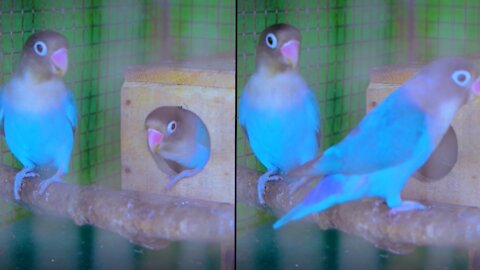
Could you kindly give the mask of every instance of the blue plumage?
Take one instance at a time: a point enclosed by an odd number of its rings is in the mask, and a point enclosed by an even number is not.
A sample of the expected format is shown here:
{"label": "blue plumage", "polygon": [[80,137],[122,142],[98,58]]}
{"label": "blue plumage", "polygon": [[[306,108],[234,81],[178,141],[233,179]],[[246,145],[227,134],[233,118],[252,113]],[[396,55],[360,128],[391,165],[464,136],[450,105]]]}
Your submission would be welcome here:
{"label": "blue plumage", "polygon": [[307,89],[300,89],[304,86],[299,84],[299,89],[294,90],[300,92],[305,92],[305,97],[301,98],[297,104],[287,105],[281,108],[272,108],[267,105],[261,107],[257,107],[248,100],[247,94],[242,95],[239,108],[240,114],[239,121],[245,130],[251,147],[255,155],[262,164],[269,170],[278,170],[282,172],[287,172],[293,168],[302,164],[312,159],[316,155],[318,147],[317,133],[320,132],[318,106],[312,93]]}
{"label": "blue plumage", "polygon": [[365,117],[347,136],[344,140],[326,150],[322,156],[298,169],[302,177],[324,177],[302,201],[272,226],[276,229],[291,221],[299,219],[309,214],[325,210],[334,205],[366,197],[383,197],[393,213],[418,209],[424,209],[424,206],[416,202],[401,200],[400,194],[409,177],[425,163],[445,133],[458,109],[471,99],[472,95],[478,95],[480,87],[480,79],[475,81],[473,77],[479,73],[471,62],[460,58],[444,58],[433,62],[395,91]]}
{"label": "blue plumage", "polygon": [[44,166],[50,164],[66,173],[68,169],[71,151],[73,147],[73,131],[76,125],[76,121],[75,104],[73,100],[67,97],[71,94],[65,96],[59,105],[43,112],[38,112],[24,111],[22,108],[14,107],[8,99],[4,105],[4,126],[6,143],[16,158],[26,167],[32,168],[36,166]]}
{"label": "blue plumage", "polygon": [[166,189],[170,189],[179,181],[184,178],[193,176],[201,172],[207,164],[210,157],[210,136],[207,128],[204,122],[194,113],[181,107],[173,106],[162,106],[152,111],[145,120],[145,124],[149,149],[159,169],[169,175],[170,181],[165,185]]}
{"label": "blue plumage", "polygon": [[354,174],[367,173],[372,171],[386,168],[402,163],[411,157],[417,152],[416,148],[422,136],[425,136],[427,132],[427,117],[422,109],[408,99],[406,92],[401,89],[397,89],[378,106],[367,115],[346,137],[343,141],[326,150],[321,161],[316,164],[316,174],[331,174],[335,173]]}
{"label": "blue plumage", "polygon": [[267,172],[260,177],[257,186],[259,202],[263,204],[263,193],[267,181],[279,180],[283,174],[298,166],[303,164],[314,158],[320,146],[320,119],[319,108],[315,97],[297,71],[297,65],[299,57],[301,37],[300,31],[292,26],[284,24],[278,24],[266,28],[261,34],[257,50],[257,64],[255,72],[249,79],[241,95],[239,105],[239,122],[244,130],[254,154],[261,163],[267,168]]}
{"label": "blue plumage", "polygon": [[50,183],[60,181],[62,175],[68,172],[69,165],[74,139],[74,133],[77,123],[77,117],[75,101],[72,91],[68,90],[61,77],[65,74],[68,65],[67,42],[63,36],[53,31],[44,31],[33,35],[27,40],[22,53],[22,61],[19,69],[5,85],[2,92],[0,103],[0,120],[3,124],[4,133],[7,146],[24,167],[15,177],[14,196],[18,201],[22,182],[25,178],[35,176],[33,169],[38,166],[51,166],[57,169],[56,173],[48,179],[44,180],[40,186],[40,193],[43,193]]}

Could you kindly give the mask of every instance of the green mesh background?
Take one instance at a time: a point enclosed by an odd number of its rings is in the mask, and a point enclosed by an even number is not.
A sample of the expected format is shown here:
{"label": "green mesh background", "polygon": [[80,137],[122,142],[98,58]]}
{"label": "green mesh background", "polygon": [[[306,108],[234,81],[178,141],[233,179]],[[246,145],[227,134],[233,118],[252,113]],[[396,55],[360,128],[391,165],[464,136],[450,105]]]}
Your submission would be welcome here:
{"label": "green mesh background", "polygon": [[[440,56],[457,55],[470,55],[479,53],[480,35],[479,29],[480,21],[480,2],[463,0],[459,1],[437,1],[418,0],[410,4],[414,7],[411,12],[415,22],[412,28],[412,35],[416,38],[412,44],[415,58],[422,60],[430,60]],[[431,2],[436,2],[436,4],[431,4]]]}
{"label": "green mesh background", "polygon": [[[77,103],[79,123],[75,136],[75,144],[69,174],[65,177],[70,181],[84,183],[94,182],[120,188],[120,91],[123,81],[123,73],[127,65],[153,63],[167,59],[175,59],[180,60],[193,57],[205,57],[211,55],[233,54],[235,47],[235,1],[208,0],[203,2],[172,0],[144,1],[128,0],[113,1],[73,0],[31,1],[12,1],[0,0],[0,83],[7,81],[18,64],[23,44],[33,32],[48,29],[55,30],[65,35],[69,42],[69,59],[70,65],[65,80],[74,93]],[[3,138],[0,142],[0,162],[17,167],[22,167],[9,151]],[[3,220],[0,209],[0,221]]]}

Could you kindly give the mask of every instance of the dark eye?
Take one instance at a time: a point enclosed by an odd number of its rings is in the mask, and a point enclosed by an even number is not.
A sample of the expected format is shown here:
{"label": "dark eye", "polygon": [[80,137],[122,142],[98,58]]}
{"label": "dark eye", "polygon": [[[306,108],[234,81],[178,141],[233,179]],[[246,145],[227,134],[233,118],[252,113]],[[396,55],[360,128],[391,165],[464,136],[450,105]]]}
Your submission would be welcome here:
{"label": "dark eye", "polygon": [[277,40],[276,36],[272,33],[268,33],[270,34],[267,34],[265,41],[268,47],[272,48],[273,49],[277,47]]}
{"label": "dark eye", "polygon": [[47,53],[47,48],[46,44],[42,41],[36,41],[33,47],[36,54],[41,56],[45,56]]}
{"label": "dark eye", "polygon": [[177,125],[176,121],[172,121],[168,123],[167,128],[167,132],[169,135],[173,133],[176,129]]}
{"label": "dark eye", "polygon": [[454,72],[451,77],[454,82],[458,85],[462,87],[466,86],[469,82],[471,78],[471,74],[468,71],[464,70],[458,70]]}

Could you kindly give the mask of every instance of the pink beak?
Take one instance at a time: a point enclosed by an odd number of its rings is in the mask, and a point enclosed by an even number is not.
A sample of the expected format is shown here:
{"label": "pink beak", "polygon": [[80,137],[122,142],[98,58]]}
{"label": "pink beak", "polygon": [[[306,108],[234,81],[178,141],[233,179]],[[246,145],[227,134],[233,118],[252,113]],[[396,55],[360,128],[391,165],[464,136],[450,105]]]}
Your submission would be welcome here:
{"label": "pink beak", "polygon": [[281,48],[281,53],[283,57],[285,62],[293,66],[294,69],[297,66],[299,55],[300,42],[296,40],[292,39],[285,43]]}
{"label": "pink beak", "polygon": [[60,76],[64,76],[68,68],[68,52],[66,48],[60,48],[51,55],[50,60],[52,64],[52,72]]}
{"label": "pink beak", "polygon": [[471,88],[474,94],[478,96],[480,95],[480,78],[479,78],[472,84]]}
{"label": "pink beak", "polygon": [[154,154],[156,151],[156,149],[158,145],[160,145],[163,140],[164,136],[162,133],[154,129],[149,128],[147,131],[148,135],[148,142],[149,148]]}

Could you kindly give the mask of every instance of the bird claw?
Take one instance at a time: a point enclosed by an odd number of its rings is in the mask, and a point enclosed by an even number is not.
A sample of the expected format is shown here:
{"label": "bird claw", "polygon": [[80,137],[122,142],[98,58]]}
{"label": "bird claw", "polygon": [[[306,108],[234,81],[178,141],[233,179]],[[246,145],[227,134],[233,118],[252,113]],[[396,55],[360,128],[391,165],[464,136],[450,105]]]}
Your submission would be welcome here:
{"label": "bird claw", "polygon": [[185,170],[183,171],[178,174],[170,176],[169,181],[165,186],[166,191],[167,190],[170,190],[178,181],[184,178],[193,176],[199,172],[201,170],[197,169],[194,169],[190,170]]}
{"label": "bird claw", "polygon": [[302,186],[306,183],[307,183],[307,177],[304,177],[294,182],[289,185],[289,195],[291,196]]}
{"label": "bird claw", "polygon": [[266,183],[272,181],[278,181],[283,179],[282,177],[278,175],[274,175],[275,172],[269,171],[268,171],[259,178],[257,188],[258,195],[258,199],[260,204],[263,205],[265,204],[265,201],[263,197],[265,191]]}
{"label": "bird claw", "polygon": [[28,172],[24,174],[24,178],[30,178],[39,176],[39,174],[34,172]]}
{"label": "bird claw", "polygon": [[48,187],[53,183],[62,183],[63,181],[60,177],[60,176],[56,174],[50,178],[47,179],[42,181],[39,186],[37,195],[38,194],[43,195]]}
{"label": "bird claw", "polygon": [[402,204],[391,209],[390,210],[388,214],[390,216],[394,216],[399,213],[402,212],[424,210],[428,208],[424,205],[420,203],[413,201],[404,201],[401,203]]}
{"label": "bird claw", "polygon": [[169,190],[181,179],[178,179],[178,175],[174,175],[169,178],[169,182],[165,185],[165,189],[168,190]]}
{"label": "bird claw", "polygon": [[22,186],[23,181],[25,178],[29,178],[38,176],[38,174],[32,171],[34,169],[32,168],[25,168],[23,169],[15,175],[14,184],[14,188],[13,193],[14,191],[14,197],[16,201],[19,201],[20,199],[20,193]]}

